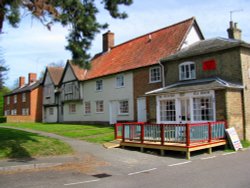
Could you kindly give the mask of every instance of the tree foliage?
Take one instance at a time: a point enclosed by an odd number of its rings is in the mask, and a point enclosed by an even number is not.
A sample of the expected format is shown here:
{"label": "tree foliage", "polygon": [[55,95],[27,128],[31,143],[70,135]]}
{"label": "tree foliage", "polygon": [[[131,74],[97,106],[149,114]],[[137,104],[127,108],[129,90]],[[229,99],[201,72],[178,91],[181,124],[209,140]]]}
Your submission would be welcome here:
{"label": "tree foliage", "polygon": [[[32,15],[40,20],[43,25],[50,29],[53,24],[57,22],[61,23],[64,26],[70,26],[70,32],[67,38],[68,42],[66,49],[71,50],[73,62],[85,68],[89,67],[89,63],[90,54],[87,52],[90,48],[95,35],[102,29],[107,28],[107,23],[102,24],[97,21],[96,16],[98,12],[97,3],[93,0],[0,0],[0,32],[3,25],[3,21],[6,20],[14,27],[17,27],[20,20],[20,11],[22,8],[27,10],[32,13]],[[102,0],[101,3],[104,7],[110,14],[114,18],[118,18],[123,19],[127,17],[127,14],[123,12],[120,12],[119,7],[121,5],[125,5],[127,6],[132,4],[133,0]]]}

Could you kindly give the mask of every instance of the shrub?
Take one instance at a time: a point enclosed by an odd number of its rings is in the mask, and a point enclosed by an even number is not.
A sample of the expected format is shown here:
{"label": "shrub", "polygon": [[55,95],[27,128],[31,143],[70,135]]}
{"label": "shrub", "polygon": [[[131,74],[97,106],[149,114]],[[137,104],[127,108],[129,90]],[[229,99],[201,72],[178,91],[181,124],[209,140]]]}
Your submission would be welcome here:
{"label": "shrub", "polygon": [[7,118],[3,116],[0,116],[0,123],[5,123]]}

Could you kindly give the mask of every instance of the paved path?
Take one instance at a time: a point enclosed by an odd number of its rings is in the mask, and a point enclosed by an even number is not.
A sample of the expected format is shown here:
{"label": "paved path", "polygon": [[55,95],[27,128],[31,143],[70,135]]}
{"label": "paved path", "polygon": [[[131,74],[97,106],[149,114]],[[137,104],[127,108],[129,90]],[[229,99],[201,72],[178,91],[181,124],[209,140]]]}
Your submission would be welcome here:
{"label": "paved path", "polygon": [[[9,169],[23,167],[24,169],[29,168],[33,168],[40,165],[43,166],[62,164],[69,162],[75,162],[83,160],[87,158],[90,163],[99,162],[103,162],[113,170],[117,170],[117,172],[124,168],[128,169],[133,168],[138,165],[143,166],[145,165],[150,168],[151,164],[155,166],[155,163],[158,163],[158,165],[171,163],[177,160],[181,160],[186,161],[183,154],[183,158],[169,157],[161,157],[157,155],[150,155],[145,153],[141,153],[136,151],[126,150],[117,148],[111,149],[105,149],[102,145],[98,144],[91,143],[84,141],[65,137],[57,135],[52,133],[48,133],[40,131],[12,127],[2,126],[0,128],[8,128],[20,130],[35,133],[46,136],[58,139],[64,142],[69,144],[73,149],[76,153],[74,155],[51,157],[45,157],[26,160],[11,160],[13,159],[5,160],[0,160],[0,169],[4,170]],[[90,160],[89,158],[93,158]]]}

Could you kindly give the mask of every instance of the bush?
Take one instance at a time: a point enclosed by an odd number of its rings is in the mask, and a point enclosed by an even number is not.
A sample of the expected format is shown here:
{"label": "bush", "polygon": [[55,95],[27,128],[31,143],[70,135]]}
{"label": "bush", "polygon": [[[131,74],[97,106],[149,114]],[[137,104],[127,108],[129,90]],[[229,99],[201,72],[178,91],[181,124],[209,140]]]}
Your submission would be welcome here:
{"label": "bush", "polygon": [[7,118],[3,116],[0,116],[0,123],[5,123]]}

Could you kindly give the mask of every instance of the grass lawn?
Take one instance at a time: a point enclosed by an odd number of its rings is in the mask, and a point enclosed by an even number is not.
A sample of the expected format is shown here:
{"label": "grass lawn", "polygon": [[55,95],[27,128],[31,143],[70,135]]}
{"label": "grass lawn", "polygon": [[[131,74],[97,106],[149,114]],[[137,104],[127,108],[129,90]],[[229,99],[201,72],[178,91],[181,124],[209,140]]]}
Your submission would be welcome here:
{"label": "grass lawn", "polygon": [[110,126],[98,125],[82,125],[62,124],[52,124],[32,123],[3,123],[5,124],[0,124],[0,125],[7,126],[11,126],[36,130],[53,133],[63,136],[83,140],[85,140],[89,142],[100,143],[108,142],[109,141],[114,140],[114,128]]}
{"label": "grass lawn", "polygon": [[58,155],[69,154],[73,152],[73,151],[70,146],[56,139],[46,137],[36,134],[23,131],[4,128],[0,128],[0,159],[9,158],[28,158],[42,156],[49,156]]}

